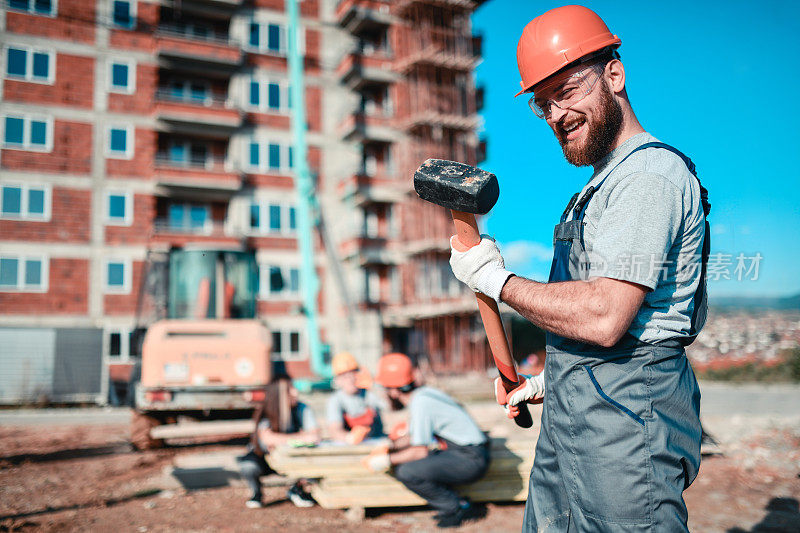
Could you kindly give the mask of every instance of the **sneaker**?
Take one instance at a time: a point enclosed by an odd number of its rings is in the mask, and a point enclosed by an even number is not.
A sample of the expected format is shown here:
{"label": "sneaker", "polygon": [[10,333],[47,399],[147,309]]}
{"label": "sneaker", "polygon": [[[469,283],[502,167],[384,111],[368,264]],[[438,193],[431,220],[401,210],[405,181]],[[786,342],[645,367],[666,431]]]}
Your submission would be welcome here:
{"label": "sneaker", "polygon": [[263,506],[262,502],[258,499],[251,499],[245,502],[245,504],[247,508],[255,509],[256,508],[262,508]]}
{"label": "sneaker", "polygon": [[452,528],[460,526],[465,521],[485,516],[485,507],[481,506],[474,506],[469,501],[462,501],[458,510],[452,513],[441,514],[436,527],[443,528]]}
{"label": "sneaker", "polygon": [[295,483],[287,492],[287,496],[292,503],[297,507],[310,507],[314,506],[316,502],[313,499],[304,489]]}

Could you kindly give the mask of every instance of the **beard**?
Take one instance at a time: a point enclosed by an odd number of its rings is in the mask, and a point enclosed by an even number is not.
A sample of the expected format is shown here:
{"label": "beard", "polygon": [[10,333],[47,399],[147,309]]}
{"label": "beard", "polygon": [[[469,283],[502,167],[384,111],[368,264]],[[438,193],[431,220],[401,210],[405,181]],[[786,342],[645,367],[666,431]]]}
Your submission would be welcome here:
{"label": "beard", "polygon": [[567,161],[574,166],[587,166],[595,163],[607,155],[612,149],[622,126],[623,116],[621,106],[613,97],[605,81],[600,79],[600,99],[597,109],[597,118],[591,120],[587,119],[587,129],[586,139],[582,146],[573,141],[568,141],[565,133],[559,124],[555,129],[555,133]]}

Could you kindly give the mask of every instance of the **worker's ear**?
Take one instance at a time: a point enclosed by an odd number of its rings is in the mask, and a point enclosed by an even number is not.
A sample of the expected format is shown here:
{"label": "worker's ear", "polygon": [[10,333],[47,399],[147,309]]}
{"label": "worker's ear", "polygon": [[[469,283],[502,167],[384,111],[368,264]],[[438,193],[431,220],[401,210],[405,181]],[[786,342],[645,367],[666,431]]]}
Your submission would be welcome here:
{"label": "worker's ear", "polygon": [[620,60],[616,59],[613,59],[606,64],[603,75],[611,91],[616,94],[622,93],[625,89],[625,74],[624,67]]}

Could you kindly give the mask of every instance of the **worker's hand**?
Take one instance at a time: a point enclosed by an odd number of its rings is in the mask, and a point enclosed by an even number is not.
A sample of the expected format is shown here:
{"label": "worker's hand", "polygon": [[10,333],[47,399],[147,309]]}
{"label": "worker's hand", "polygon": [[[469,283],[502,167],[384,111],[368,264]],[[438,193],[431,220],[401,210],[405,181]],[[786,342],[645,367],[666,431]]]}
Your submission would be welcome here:
{"label": "worker's hand", "polygon": [[374,472],[388,472],[391,467],[391,463],[388,451],[388,446],[379,446],[371,451],[369,455],[362,460],[365,467]]}
{"label": "worker's hand", "polygon": [[451,248],[450,264],[456,278],[464,283],[476,292],[480,292],[499,302],[501,291],[506,281],[513,273],[505,269],[504,261],[494,240],[489,235],[483,235],[479,244],[463,252],[456,249],[455,243],[457,236],[453,235],[450,240]]}
{"label": "worker's hand", "polygon": [[538,403],[543,399],[545,393],[544,372],[534,376],[519,374],[521,382],[515,389],[507,393],[503,387],[501,378],[496,378],[494,383],[495,387],[495,394],[497,402],[504,407],[508,418],[515,418],[519,413],[519,409],[518,404],[523,402]]}
{"label": "worker's hand", "polygon": [[354,426],[347,434],[345,438],[346,443],[351,445],[355,445],[361,443],[370,432],[371,428],[367,426]]}

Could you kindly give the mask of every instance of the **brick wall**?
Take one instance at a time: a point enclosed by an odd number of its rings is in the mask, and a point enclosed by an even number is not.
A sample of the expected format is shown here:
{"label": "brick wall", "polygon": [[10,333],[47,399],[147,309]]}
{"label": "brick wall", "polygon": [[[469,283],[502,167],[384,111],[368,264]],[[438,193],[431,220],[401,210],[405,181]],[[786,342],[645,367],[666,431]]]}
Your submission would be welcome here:
{"label": "brick wall", "polygon": [[[156,149],[156,132],[152,130],[147,130],[136,127],[134,135],[135,143],[133,156],[131,160],[106,158],[106,173],[109,178],[118,177],[134,177],[149,178],[152,176]],[[106,137],[107,132],[104,130],[97,133]],[[108,139],[104,139],[104,143],[108,143]]]}
{"label": "brick wall", "polygon": [[25,34],[89,44],[95,42],[95,8],[96,2],[85,0],[57,0],[57,18],[51,18],[17,12],[9,9],[6,13],[6,30],[13,33]]}
{"label": "brick wall", "polygon": [[50,173],[88,174],[90,170],[92,147],[92,125],[84,123],[55,120],[53,127],[53,146],[51,151],[46,153],[42,152],[3,149],[2,154],[2,160],[3,168],[14,170],[34,171]]}
{"label": "brick wall", "polygon": [[105,236],[106,244],[111,245],[119,245],[146,244],[153,230],[153,221],[155,217],[155,207],[156,201],[155,197],[149,195],[135,194],[133,198],[133,219],[130,226],[119,226],[107,225],[105,228]]}
{"label": "brick wall", "polygon": [[[137,64],[136,71],[135,92],[129,95],[127,94],[109,93],[108,98],[108,110],[113,112],[135,114],[147,115],[151,113],[153,109],[153,102],[158,76],[158,69],[155,65]],[[103,84],[106,80],[107,72],[104,72],[100,78]],[[100,65],[98,68],[108,69],[108,65]]]}
{"label": "brick wall", "polygon": [[55,76],[53,85],[7,79],[4,84],[4,99],[8,101],[63,105],[80,108],[91,109],[93,105],[94,64],[95,58],[58,53],[55,57]]}
{"label": "brick wall", "polygon": [[4,240],[39,242],[54,241],[64,243],[88,243],[90,239],[91,199],[91,191],[63,188],[52,188],[52,203],[51,220],[47,222],[40,222],[0,220],[0,234]]}
{"label": "brick wall", "polygon": [[135,314],[138,296],[144,265],[144,261],[131,261],[132,270],[131,285],[131,291],[127,294],[104,294],[104,315],[131,315]]}
{"label": "brick wall", "polygon": [[47,293],[18,292],[0,292],[0,307],[4,314],[21,314],[25,315],[52,314],[86,315],[88,311],[88,295],[89,265],[88,260],[82,259],[51,258],[49,262],[49,289]]}

